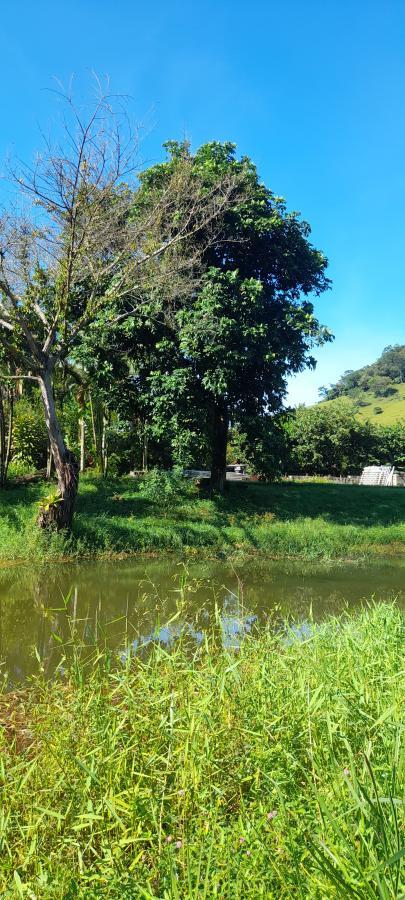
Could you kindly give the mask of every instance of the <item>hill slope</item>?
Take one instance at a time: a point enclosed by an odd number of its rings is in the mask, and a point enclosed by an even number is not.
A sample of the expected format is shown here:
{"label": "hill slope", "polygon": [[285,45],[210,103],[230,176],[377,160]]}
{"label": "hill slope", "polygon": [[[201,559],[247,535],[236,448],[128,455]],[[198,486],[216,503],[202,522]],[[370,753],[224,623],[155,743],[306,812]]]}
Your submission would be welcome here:
{"label": "hill slope", "polygon": [[340,401],[345,400],[355,408],[356,415],[363,420],[367,419],[382,425],[390,425],[405,419],[405,345],[394,345],[386,348],[376,362],[357,370],[350,370],[344,373],[337,383],[329,387],[320,389],[325,399],[321,402],[328,405]]}
{"label": "hill slope", "polygon": [[363,420],[368,420],[380,425],[391,425],[401,421],[405,421],[405,385],[398,385],[398,393],[391,397],[383,398],[377,396],[371,392],[361,392],[356,399],[348,396],[341,397],[329,400],[321,401],[323,406],[331,406],[343,400],[355,408],[356,415]]}

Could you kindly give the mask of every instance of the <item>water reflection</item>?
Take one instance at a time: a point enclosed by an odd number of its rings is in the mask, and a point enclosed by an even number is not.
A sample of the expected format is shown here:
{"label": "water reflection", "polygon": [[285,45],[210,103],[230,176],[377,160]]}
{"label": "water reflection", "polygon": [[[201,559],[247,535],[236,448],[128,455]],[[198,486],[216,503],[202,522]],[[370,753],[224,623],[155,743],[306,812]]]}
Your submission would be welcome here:
{"label": "water reflection", "polygon": [[260,559],[229,566],[226,561],[217,560],[188,562],[186,571],[184,563],[168,558],[157,560],[134,560],[60,565],[51,569],[19,567],[0,570],[0,666],[11,686],[38,672],[40,664],[49,675],[60,662],[63,644],[68,648],[76,637],[89,646],[105,644],[124,656],[145,650],[154,640],[173,648],[181,632],[186,631],[191,645],[199,646],[207,629],[216,629],[218,641],[229,647],[237,647],[243,634],[263,625],[271,616],[276,624],[286,617],[294,618],[299,634],[311,618],[318,620],[331,613],[338,613],[346,605],[354,606],[373,596],[376,600],[395,597],[405,606],[405,559],[389,560],[361,566],[350,565],[316,569],[293,563],[280,564]]}

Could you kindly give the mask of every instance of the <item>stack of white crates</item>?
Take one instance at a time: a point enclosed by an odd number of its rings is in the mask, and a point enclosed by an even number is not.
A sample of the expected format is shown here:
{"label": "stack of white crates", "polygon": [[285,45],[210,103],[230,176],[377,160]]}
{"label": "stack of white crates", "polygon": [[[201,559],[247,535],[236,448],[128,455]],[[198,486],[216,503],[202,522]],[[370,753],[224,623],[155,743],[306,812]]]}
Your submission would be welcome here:
{"label": "stack of white crates", "polygon": [[368,466],[363,469],[359,484],[364,485],[369,485],[394,486],[394,477],[395,471],[394,467],[386,466]]}

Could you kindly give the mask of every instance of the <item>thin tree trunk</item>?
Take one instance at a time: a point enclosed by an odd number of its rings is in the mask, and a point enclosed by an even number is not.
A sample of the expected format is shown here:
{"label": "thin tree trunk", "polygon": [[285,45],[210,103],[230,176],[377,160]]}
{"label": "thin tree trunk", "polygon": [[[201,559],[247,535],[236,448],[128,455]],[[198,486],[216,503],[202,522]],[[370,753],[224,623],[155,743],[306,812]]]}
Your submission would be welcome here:
{"label": "thin tree trunk", "polygon": [[215,492],[224,493],[226,480],[226,458],[229,424],[229,416],[225,405],[220,404],[216,404],[214,408],[213,415],[212,446],[211,475],[211,489]]}
{"label": "thin tree trunk", "polygon": [[50,480],[51,479],[52,467],[52,463],[53,461],[51,447],[49,439],[48,438],[47,455],[46,476],[46,480]]}
{"label": "thin tree trunk", "polygon": [[4,407],[2,390],[0,385],[0,487],[3,488],[5,484],[5,469],[6,447],[5,422]]}
{"label": "thin tree trunk", "polygon": [[142,467],[143,471],[148,471],[148,434],[147,429],[145,424],[143,434],[142,461]]}
{"label": "thin tree trunk", "polygon": [[102,471],[103,477],[107,477],[108,467],[108,448],[107,431],[108,419],[104,412],[103,414],[102,423],[101,452],[102,466]]}
{"label": "thin tree trunk", "polygon": [[80,473],[84,473],[85,463],[85,420],[83,415],[79,421],[79,432],[80,454]]}
{"label": "thin tree trunk", "polygon": [[9,411],[8,420],[8,430],[6,448],[5,454],[4,471],[4,483],[7,479],[8,469],[11,458],[12,447],[13,427],[14,405],[14,399],[13,388],[9,388],[8,391]]}
{"label": "thin tree trunk", "polygon": [[103,437],[103,427],[100,409],[100,404],[94,405],[91,392],[89,392],[90,409],[93,435],[94,448],[96,457],[99,467],[101,473],[104,474],[104,465],[102,445]]}
{"label": "thin tree trunk", "polygon": [[56,472],[60,497],[57,501],[41,507],[38,519],[39,526],[43,528],[53,527],[58,530],[65,529],[70,530],[72,523],[78,488],[78,464],[73,454],[66,448],[56,413],[51,374],[48,369],[39,378],[39,387],[44,408],[46,425]]}
{"label": "thin tree trunk", "polygon": [[94,449],[97,458],[98,453],[97,438],[95,418],[93,403],[92,396],[91,392],[89,390],[89,401],[92,427],[93,437]]}

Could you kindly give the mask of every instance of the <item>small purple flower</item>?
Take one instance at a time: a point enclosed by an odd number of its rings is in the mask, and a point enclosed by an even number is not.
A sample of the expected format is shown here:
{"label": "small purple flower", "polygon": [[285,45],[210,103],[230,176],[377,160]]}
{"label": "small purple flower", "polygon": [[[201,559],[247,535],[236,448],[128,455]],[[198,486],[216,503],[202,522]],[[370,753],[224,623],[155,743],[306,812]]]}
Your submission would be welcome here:
{"label": "small purple flower", "polygon": [[350,771],[349,768],[345,767],[343,771],[343,775],[348,776],[350,775]]}
{"label": "small purple flower", "polygon": [[176,849],[181,849],[182,845],[182,840],[177,840],[175,844]]}
{"label": "small purple flower", "polygon": [[270,821],[274,819],[277,815],[277,810],[271,810],[267,815],[267,820]]}
{"label": "small purple flower", "polygon": [[245,842],[246,838],[244,836],[240,836],[239,839],[240,844],[243,844]]}
{"label": "small purple flower", "polygon": [[166,843],[169,844],[173,841],[173,839],[172,835],[168,835],[166,838]]}

